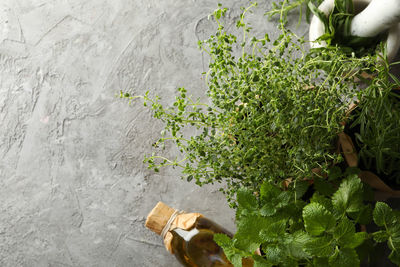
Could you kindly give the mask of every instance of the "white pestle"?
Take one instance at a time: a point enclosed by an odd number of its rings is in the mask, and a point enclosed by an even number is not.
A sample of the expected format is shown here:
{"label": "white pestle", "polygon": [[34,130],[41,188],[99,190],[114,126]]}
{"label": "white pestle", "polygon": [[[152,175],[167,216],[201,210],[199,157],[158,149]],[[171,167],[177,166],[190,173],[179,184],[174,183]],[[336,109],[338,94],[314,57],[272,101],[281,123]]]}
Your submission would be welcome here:
{"label": "white pestle", "polygon": [[387,30],[396,24],[400,22],[400,0],[372,0],[366,8],[361,12],[354,17],[351,23],[350,31],[352,36],[367,37],[373,37]]}
{"label": "white pestle", "polygon": [[[387,23],[394,20],[398,17],[394,14],[399,14],[400,6],[400,0],[353,0],[354,7],[359,10],[365,7],[365,9],[354,17],[351,25],[355,30],[356,28],[361,32],[372,32],[371,28],[380,30],[379,27],[384,31],[388,28],[384,29],[383,30],[382,21]],[[393,22],[395,23],[388,30],[388,35],[386,40],[387,52],[387,57],[389,62],[393,61],[400,46],[400,23]],[[316,42],[317,39],[325,33],[325,27],[318,17],[314,15],[310,23],[309,38],[311,47],[315,48],[327,46],[325,41]],[[317,8],[327,16],[331,13],[334,7],[334,0],[324,0],[322,4]],[[361,18],[355,25],[353,20],[359,16],[367,21],[362,22]],[[377,5],[386,10],[383,12],[379,9],[373,7]],[[369,36],[363,36],[359,34],[355,36],[366,37],[371,37]],[[376,3],[371,7],[372,2]],[[372,9],[368,11],[367,9],[372,7]],[[383,25],[387,27],[387,24]]]}

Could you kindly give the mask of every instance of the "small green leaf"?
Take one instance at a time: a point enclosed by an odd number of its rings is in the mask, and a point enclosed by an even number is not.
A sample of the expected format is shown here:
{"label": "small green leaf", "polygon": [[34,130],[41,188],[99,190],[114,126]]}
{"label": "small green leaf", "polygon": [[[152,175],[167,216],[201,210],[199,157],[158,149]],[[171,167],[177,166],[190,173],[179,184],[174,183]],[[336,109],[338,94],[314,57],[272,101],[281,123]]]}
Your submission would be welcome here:
{"label": "small green leaf", "polygon": [[280,220],[280,221],[272,223],[267,227],[266,228],[261,230],[260,235],[260,236],[264,241],[265,242],[273,242],[280,238],[282,238],[283,234],[285,233],[287,221],[285,220]]}
{"label": "small green leaf", "polygon": [[264,205],[259,211],[262,216],[271,216],[275,214],[277,210],[271,203],[268,203]]}
{"label": "small green leaf", "polygon": [[331,200],[323,196],[317,192],[316,193],[315,192],[310,200],[311,203],[318,203],[325,207],[328,210],[332,210],[333,208],[333,206]]}
{"label": "small green leaf", "polygon": [[263,241],[260,236],[260,232],[264,229],[268,228],[273,222],[271,219],[259,216],[251,216],[241,217],[237,224],[237,231],[234,237],[235,241],[235,247],[242,250],[246,252],[252,253],[257,250]]}
{"label": "small green leaf", "polygon": [[274,265],[272,263],[268,263],[268,261],[261,256],[257,255],[253,255],[254,263],[254,267],[270,267]]}
{"label": "small green leaf", "polygon": [[353,223],[348,219],[347,218],[343,218],[336,227],[334,233],[334,238],[337,239],[340,245],[344,245],[348,241],[349,237],[351,238],[355,233],[355,227]]}
{"label": "small green leaf", "polygon": [[311,203],[304,207],[303,212],[303,217],[306,231],[312,235],[316,236],[321,234],[325,231],[332,229],[335,225],[336,221],[334,217],[325,207],[318,203]]}
{"label": "small green leaf", "polygon": [[285,241],[287,241],[287,247],[288,251],[293,257],[298,258],[308,258],[309,254],[304,250],[306,243],[310,241],[311,237],[303,231],[298,231],[294,233],[290,239],[285,237]]}
{"label": "small green leaf", "polygon": [[284,260],[284,253],[280,246],[275,244],[272,244],[262,248],[265,254],[265,257],[266,259],[274,264],[278,264]]}
{"label": "small green leaf", "polygon": [[379,243],[384,242],[388,240],[389,235],[386,231],[382,230],[375,232],[372,234],[373,239],[377,242]]}
{"label": "small green leaf", "polygon": [[230,247],[234,244],[233,243],[231,239],[231,238],[224,234],[222,234],[216,233],[218,234],[214,234],[213,239],[214,237],[214,240],[219,246],[224,247]]}
{"label": "small green leaf", "polygon": [[363,187],[361,181],[357,175],[352,175],[342,181],[338,190],[334,194],[332,198],[332,202],[335,209],[341,214],[351,212],[357,212],[361,210],[363,206]]}
{"label": "small green leaf", "polygon": [[237,193],[237,200],[239,207],[244,209],[253,210],[256,208],[257,208],[257,200],[256,198],[250,190],[246,189],[239,189]]}
{"label": "small green leaf", "polygon": [[375,206],[375,208],[373,212],[373,219],[375,223],[379,226],[390,225],[395,221],[395,218],[392,213],[392,209],[385,203],[381,202],[377,202]]}
{"label": "small green leaf", "polygon": [[354,249],[344,248],[335,253],[332,257],[329,258],[329,265],[333,267],[355,267],[360,265],[360,261],[358,255]]}
{"label": "small green leaf", "polygon": [[344,244],[343,247],[348,248],[355,248],[359,246],[367,239],[368,239],[368,233],[364,232],[356,232],[352,237],[348,239],[347,243]]}
{"label": "small green leaf", "polygon": [[260,195],[262,199],[266,201],[270,201],[272,200],[281,193],[281,190],[277,187],[273,185],[268,182],[264,182],[261,187],[260,190]]}
{"label": "small green leaf", "polygon": [[328,257],[332,255],[334,251],[334,246],[332,238],[329,236],[324,236],[320,237],[315,237],[311,239],[306,243],[304,247],[305,251],[311,254],[312,255],[317,255],[320,257]]}

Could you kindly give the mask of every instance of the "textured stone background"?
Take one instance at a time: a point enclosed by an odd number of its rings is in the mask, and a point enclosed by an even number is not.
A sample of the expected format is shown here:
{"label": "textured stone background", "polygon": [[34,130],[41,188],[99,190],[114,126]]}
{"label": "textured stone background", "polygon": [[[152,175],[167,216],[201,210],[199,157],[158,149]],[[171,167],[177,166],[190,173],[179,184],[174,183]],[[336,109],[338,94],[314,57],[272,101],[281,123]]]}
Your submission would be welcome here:
{"label": "textured stone background", "polygon": [[[159,237],[144,228],[145,217],[158,200],[162,200],[174,207],[201,212],[234,231],[233,211],[229,209],[223,196],[213,186],[199,187],[180,180],[178,171],[164,170],[157,174],[147,170],[142,163],[143,155],[151,152],[151,144],[156,138],[162,127],[140,103],[131,105],[116,97],[119,91],[128,89],[140,95],[149,90],[162,96],[165,103],[170,102],[177,87],[186,86],[193,95],[201,96],[205,89],[201,74],[207,68],[207,61],[197,48],[197,40],[204,39],[213,32],[214,26],[206,17],[216,8],[217,2],[210,0],[0,0],[0,266],[179,266],[174,258],[166,252]],[[256,29],[268,28],[272,34],[276,32],[274,22],[267,22],[263,15],[269,4],[265,1],[251,18]],[[241,5],[247,5],[247,1],[225,1],[226,5],[232,7],[228,21],[236,19]]]}

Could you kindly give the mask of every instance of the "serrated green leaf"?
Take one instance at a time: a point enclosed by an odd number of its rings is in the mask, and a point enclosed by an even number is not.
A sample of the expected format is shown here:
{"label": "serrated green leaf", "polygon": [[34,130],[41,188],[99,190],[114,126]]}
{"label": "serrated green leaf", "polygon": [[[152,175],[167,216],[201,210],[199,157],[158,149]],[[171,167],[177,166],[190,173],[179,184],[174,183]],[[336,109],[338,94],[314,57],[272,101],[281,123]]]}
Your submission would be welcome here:
{"label": "serrated green leaf", "polygon": [[325,231],[331,230],[335,226],[336,222],[334,217],[325,207],[318,203],[311,203],[304,207],[303,212],[303,218],[306,231],[312,235],[317,236],[321,234]]}
{"label": "serrated green leaf", "polygon": [[279,208],[285,207],[289,204],[292,197],[292,196],[291,192],[286,191],[282,191],[275,199],[276,207]]}
{"label": "serrated green leaf", "polygon": [[261,230],[260,235],[261,239],[262,237],[263,242],[271,242],[275,241],[279,238],[282,238],[283,234],[285,233],[287,221],[285,220],[280,220],[280,221],[272,223],[267,227],[266,228]]}
{"label": "serrated green leaf", "polygon": [[260,236],[260,232],[268,227],[273,222],[271,219],[259,216],[253,216],[242,217],[238,222],[237,227],[237,231],[234,237],[235,241],[235,247],[249,253],[252,253],[257,250],[263,241]]}
{"label": "serrated green leaf", "polygon": [[233,245],[232,239],[228,236],[224,234],[221,234],[217,233],[216,235],[215,233],[213,237],[215,242],[221,247],[232,247]]}
{"label": "serrated green leaf", "polygon": [[389,235],[386,231],[382,230],[375,232],[372,234],[373,239],[377,242],[379,243],[384,242],[388,240]]}
{"label": "serrated green leaf", "polygon": [[348,241],[342,246],[345,248],[355,248],[359,246],[367,239],[368,239],[368,233],[364,232],[356,232],[351,238],[349,237]]}
{"label": "serrated green leaf", "polygon": [[328,236],[323,236],[321,237],[315,237],[308,240],[304,247],[305,251],[311,254],[312,255],[317,255],[320,257],[328,257],[332,255],[334,251],[334,244],[332,237]]}
{"label": "serrated green leaf", "polygon": [[239,254],[235,254],[231,257],[227,259],[235,266],[233,267],[242,267],[242,258]]}
{"label": "serrated green leaf", "polygon": [[373,219],[374,221],[378,226],[391,225],[393,224],[395,220],[395,216],[393,215],[392,210],[386,203],[381,202],[377,202],[373,211]]}
{"label": "serrated green leaf", "polygon": [[273,203],[269,203],[265,204],[260,210],[259,209],[260,215],[268,217],[274,215],[277,211],[277,209],[271,204]]}
{"label": "serrated green leaf", "polygon": [[355,227],[353,223],[348,219],[346,217],[342,219],[335,228],[334,233],[334,238],[338,240],[339,244],[342,245],[346,243],[342,241],[343,239],[347,239],[348,236],[351,237],[355,234]]}
{"label": "serrated green leaf", "polygon": [[261,256],[257,255],[253,255],[254,263],[254,267],[270,267],[274,264],[268,262],[268,261]]}
{"label": "serrated green leaf", "polygon": [[336,267],[356,267],[360,265],[360,261],[358,255],[354,249],[347,248],[343,248],[336,253],[331,257],[329,259],[329,266]]}
{"label": "serrated green leaf", "polygon": [[311,203],[318,203],[325,207],[328,210],[332,210],[333,208],[333,206],[331,200],[322,195],[317,192],[316,193],[315,192],[310,200]]}
{"label": "serrated green leaf", "polygon": [[285,259],[284,254],[280,246],[276,244],[270,244],[272,245],[263,246],[263,250],[265,254],[265,258],[270,262],[274,264],[278,264],[284,260]]}
{"label": "serrated green leaf", "polygon": [[268,182],[264,182],[261,187],[260,190],[260,194],[261,198],[265,201],[272,201],[275,197],[281,193],[281,190],[277,187],[273,185]]}
{"label": "serrated green leaf", "polygon": [[292,257],[302,259],[309,258],[310,256],[304,249],[306,243],[310,241],[310,239],[311,239],[309,235],[302,231],[297,231],[289,238],[285,238],[287,249],[289,253]]}
{"label": "serrated green leaf", "polygon": [[333,194],[332,201],[334,207],[340,215],[341,214],[352,212],[358,212],[362,209],[363,205],[363,187],[361,181],[357,175],[352,175],[342,181],[338,190]]}
{"label": "serrated green leaf", "polygon": [[257,208],[257,200],[255,196],[250,190],[246,189],[239,189],[237,193],[237,202],[240,208],[244,209],[253,210]]}
{"label": "serrated green leaf", "polygon": [[363,206],[360,211],[353,213],[349,213],[349,216],[354,219],[357,223],[366,225],[372,222],[372,214],[373,210],[370,204]]}
{"label": "serrated green leaf", "polygon": [[235,247],[234,249],[234,242],[231,238],[224,234],[214,234],[214,241],[223,249],[224,253],[230,262],[236,267],[241,267],[242,265],[242,258],[239,252]]}

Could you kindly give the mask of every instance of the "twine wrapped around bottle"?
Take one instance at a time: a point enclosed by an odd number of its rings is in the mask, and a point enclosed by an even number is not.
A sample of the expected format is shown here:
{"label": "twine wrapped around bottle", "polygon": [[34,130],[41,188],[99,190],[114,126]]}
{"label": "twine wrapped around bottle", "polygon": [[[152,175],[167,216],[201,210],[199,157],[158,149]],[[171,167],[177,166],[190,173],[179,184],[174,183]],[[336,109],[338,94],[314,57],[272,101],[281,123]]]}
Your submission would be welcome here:
{"label": "twine wrapped around bottle", "polygon": [[189,230],[194,227],[196,222],[199,218],[204,216],[199,213],[187,213],[172,208],[162,202],[158,202],[157,204],[149,214],[145,223],[145,226],[163,238],[163,241],[166,248],[170,253],[174,254],[171,243],[173,238],[171,231],[177,228],[185,230]]}

